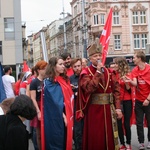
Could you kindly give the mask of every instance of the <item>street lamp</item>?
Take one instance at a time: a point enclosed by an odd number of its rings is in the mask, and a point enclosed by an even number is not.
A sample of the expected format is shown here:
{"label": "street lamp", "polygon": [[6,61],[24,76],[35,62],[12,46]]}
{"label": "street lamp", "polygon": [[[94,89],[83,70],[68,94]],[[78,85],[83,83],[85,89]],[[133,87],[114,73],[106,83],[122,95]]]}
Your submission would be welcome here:
{"label": "street lamp", "polygon": [[83,34],[84,38],[83,36],[84,48],[84,52],[83,50],[84,54],[84,58],[87,58],[87,41],[86,37],[87,39],[86,32],[86,27],[85,14],[85,0],[82,0],[82,12],[83,26]]}
{"label": "street lamp", "polygon": [[64,4],[64,0],[62,0],[62,2],[63,12],[61,13],[63,16],[63,22],[64,36],[64,52],[67,52],[67,48],[66,43],[67,43],[66,36],[66,32],[65,19],[65,15]]}

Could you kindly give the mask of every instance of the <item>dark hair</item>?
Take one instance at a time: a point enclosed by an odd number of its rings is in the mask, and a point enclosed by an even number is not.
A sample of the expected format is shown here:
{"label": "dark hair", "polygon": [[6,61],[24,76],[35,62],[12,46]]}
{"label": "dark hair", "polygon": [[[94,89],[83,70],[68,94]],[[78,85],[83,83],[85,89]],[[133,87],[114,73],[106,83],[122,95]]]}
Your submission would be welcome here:
{"label": "dark hair", "polygon": [[4,73],[6,73],[12,68],[9,66],[5,66],[4,69]]}
{"label": "dark hair", "polygon": [[110,62],[108,67],[110,68],[111,65],[115,64],[115,62]]}
{"label": "dark hair", "polygon": [[37,114],[36,109],[31,99],[31,98],[26,95],[20,95],[16,97],[14,101],[10,107],[10,111],[7,113],[15,114],[13,115],[18,115],[25,118],[29,120],[32,120]]}
{"label": "dark hair", "polygon": [[[51,80],[54,81],[55,75],[56,77],[55,68],[57,63],[59,59],[62,59],[62,57],[57,57],[59,58],[55,57],[51,57],[53,58],[50,58],[48,66],[47,66],[45,74],[47,78],[53,79]],[[67,77],[66,72],[59,75],[62,76],[67,82],[69,78]]]}
{"label": "dark hair", "polygon": [[65,60],[66,60],[69,55],[71,59],[71,54],[67,52],[62,54],[61,55],[62,59]]}
{"label": "dark hair", "polygon": [[24,75],[24,72],[20,72],[19,74],[18,72],[18,81],[20,79],[21,81]]}

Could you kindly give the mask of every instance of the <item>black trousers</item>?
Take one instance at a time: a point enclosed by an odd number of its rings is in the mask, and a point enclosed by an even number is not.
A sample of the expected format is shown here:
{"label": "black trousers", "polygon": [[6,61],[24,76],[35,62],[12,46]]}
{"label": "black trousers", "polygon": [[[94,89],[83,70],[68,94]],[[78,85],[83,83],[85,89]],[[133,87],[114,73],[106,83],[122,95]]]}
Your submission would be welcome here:
{"label": "black trousers", "polygon": [[75,150],[82,150],[82,144],[83,130],[83,119],[79,121],[74,120],[74,123],[73,136],[75,148]]}
{"label": "black trousers", "polygon": [[[124,126],[126,138],[126,143],[130,145],[131,143],[131,133],[130,120],[132,113],[132,100],[125,100],[127,101],[122,101],[122,105],[123,111],[122,109],[124,116]],[[119,119],[117,120],[118,126],[118,131],[120,142],[123,146],[125,144],[124,135],[122,120],[123,119]]]}
{"label": "black trousers", "polygon": [[144,120],[144,114],[146,119],[147,120],[148,130],[148,136],[147,134],[148,138],[148,141],[150,141],[150,104],[147,106],[143,106],[143,102],[138,101],[137,99],[135,102],[135,111],[136,119],[137,131],[138,139],[139,143],[144,143],[144,128],[143,126],[144,122],[143,124]]}

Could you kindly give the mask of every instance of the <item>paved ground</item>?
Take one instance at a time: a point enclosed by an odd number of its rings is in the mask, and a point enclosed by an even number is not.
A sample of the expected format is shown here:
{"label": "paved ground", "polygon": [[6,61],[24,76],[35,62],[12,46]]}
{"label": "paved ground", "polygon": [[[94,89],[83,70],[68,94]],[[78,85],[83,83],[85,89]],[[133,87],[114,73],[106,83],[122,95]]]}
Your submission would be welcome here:
{"label": "paved ground", "polygon": [[[134,124],[132,127],[132,145],[131,143],[132,147],[132,150],[138,150],[138,142],[136,130],[136,126]],[[145,148],[147,144],[148,143],[146,135],[147,135],[147,128],[144,129],[145,135],[145,140],[146,138],[145,143]],[[30,139],[29,146],[29,150],[34,150],[33,145],[31,140]],[[146,148],[144,149],[146,150]]]}

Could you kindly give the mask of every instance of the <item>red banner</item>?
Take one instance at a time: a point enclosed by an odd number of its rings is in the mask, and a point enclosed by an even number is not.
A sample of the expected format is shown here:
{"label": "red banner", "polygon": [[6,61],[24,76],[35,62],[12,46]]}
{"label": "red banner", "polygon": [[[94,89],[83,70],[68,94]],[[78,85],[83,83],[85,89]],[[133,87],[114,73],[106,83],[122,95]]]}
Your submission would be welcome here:
{"label": "red banner", "polygon": [[100,38],[100,45],[101,43],[103,48],[102,49],[102,63],[105,64],[106,58],[108,53],[108,49],[110,37],[112,22],[112,8],[111,8],[106,22]]}

